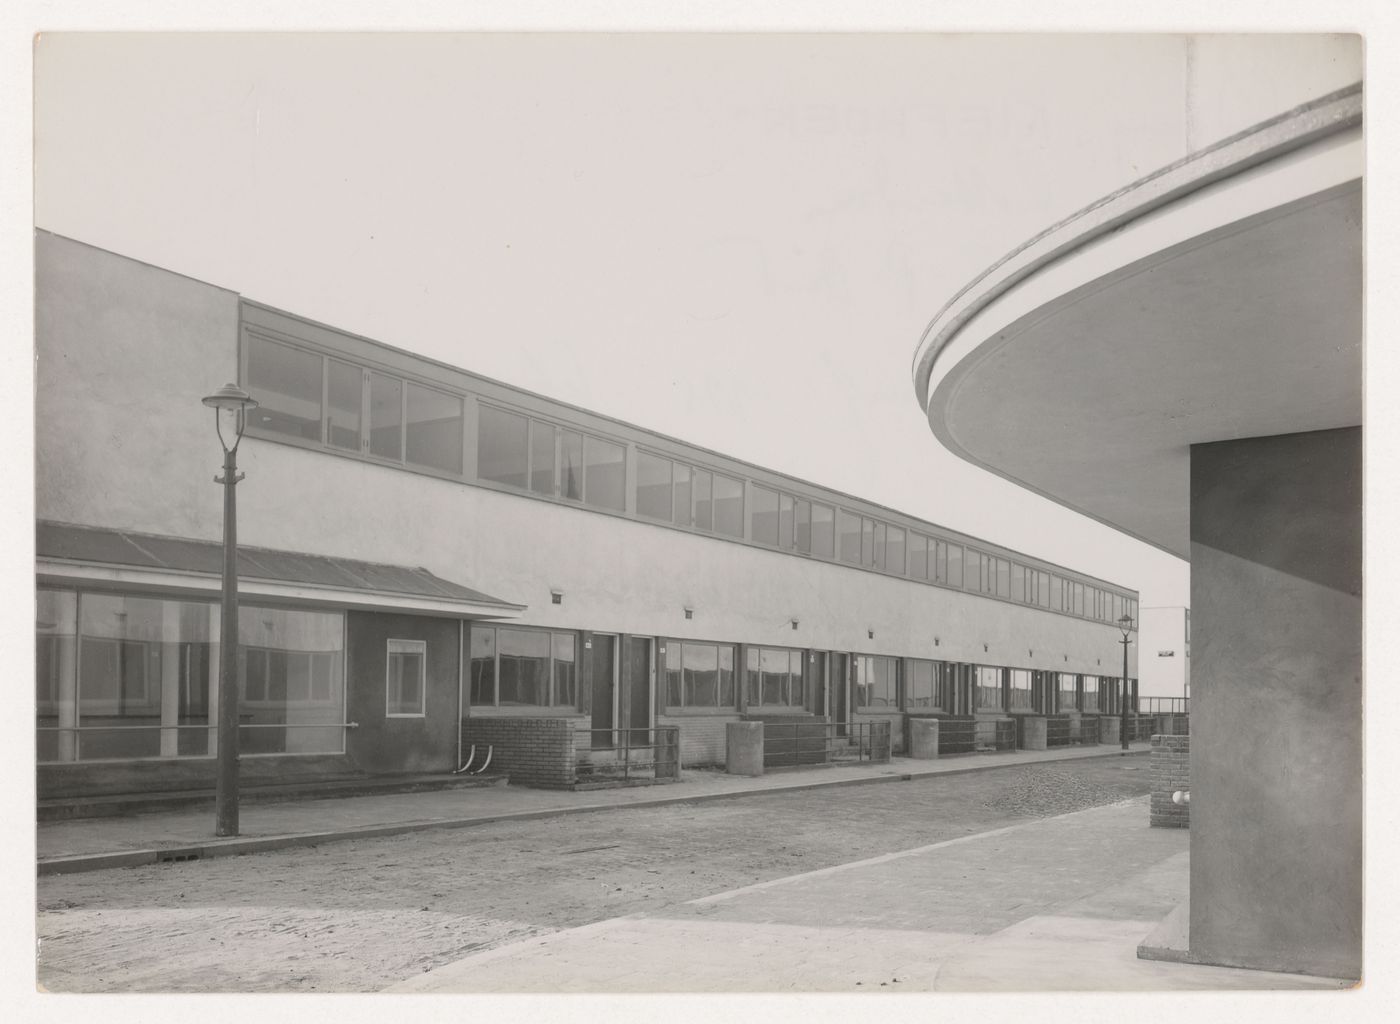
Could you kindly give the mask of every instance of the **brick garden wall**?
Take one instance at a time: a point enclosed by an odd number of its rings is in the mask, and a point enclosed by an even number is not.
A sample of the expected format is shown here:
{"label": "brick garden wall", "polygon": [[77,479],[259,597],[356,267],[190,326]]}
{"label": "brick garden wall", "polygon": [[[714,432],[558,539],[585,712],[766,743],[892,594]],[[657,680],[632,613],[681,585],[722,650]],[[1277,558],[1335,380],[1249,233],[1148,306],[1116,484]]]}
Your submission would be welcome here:
{"label": "brick garden wall", "polygon": [[574,753],[574,720],[566,718],[468,718],[462,722],[462,740],[464,752],[474,743],[477,747],[477,765],[482,762],[487,744],[493,747],[491,770],[506,773],[510,783],[537,788],[560,789],[572,788],[576,781]]}
{"label": "brick garden wall", "polygon": [[1150,824],[1154,827],[1189,828],[1189,804],[1176,805],[1171,801],[1174,791],[1189,791],[1190,735],[1153,735],[1150,762],[1151,786]]}

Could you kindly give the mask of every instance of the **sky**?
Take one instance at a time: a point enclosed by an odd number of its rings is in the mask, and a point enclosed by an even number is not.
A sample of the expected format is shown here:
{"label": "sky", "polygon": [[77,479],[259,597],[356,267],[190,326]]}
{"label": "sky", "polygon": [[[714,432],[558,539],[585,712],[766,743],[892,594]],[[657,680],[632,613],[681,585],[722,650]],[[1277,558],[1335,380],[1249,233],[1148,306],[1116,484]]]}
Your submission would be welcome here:
{"label": "sky", "polygon": [[39,38],[35,56],[35,225],[239,292],[253,299],[901,510],[1140,590],[1143,606],[1189,604],[1186,564],[961,462],[935,442],[914,396],[909,367],[923,328],[946,300],[982,269],[1043,227],[1186,152],[1185,39],[1179,36],[801,35],[221,35],[56,33]]}

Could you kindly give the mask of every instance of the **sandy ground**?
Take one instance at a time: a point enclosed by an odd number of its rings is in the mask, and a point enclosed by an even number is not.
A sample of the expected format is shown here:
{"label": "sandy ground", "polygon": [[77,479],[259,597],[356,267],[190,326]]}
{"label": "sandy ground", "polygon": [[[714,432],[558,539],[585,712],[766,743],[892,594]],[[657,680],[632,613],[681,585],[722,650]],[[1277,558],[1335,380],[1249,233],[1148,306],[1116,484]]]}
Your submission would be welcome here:
{"label": "sandy ground", "polygon": [[758,882],[1145,794],[1149,783],[1145,758],[1080,761],[885,784],[503,823],[176,864],[46,877],[38,879],[38,983],[52,991],[373,991],[471,953],[526,937],[660,907]]}

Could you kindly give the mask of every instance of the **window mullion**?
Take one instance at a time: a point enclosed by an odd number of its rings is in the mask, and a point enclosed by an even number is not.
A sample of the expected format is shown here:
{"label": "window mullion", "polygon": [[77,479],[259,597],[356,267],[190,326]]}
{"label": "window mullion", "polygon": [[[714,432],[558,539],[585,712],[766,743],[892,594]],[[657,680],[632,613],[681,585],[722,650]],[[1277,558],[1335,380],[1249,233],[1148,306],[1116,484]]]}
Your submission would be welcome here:
{"label": "window mullion", "polygon": [[360,418],[360,450],[362,454],[368,454],[370,433],[372,425],[370,419],[370,372],[366,369],[362,369],[361,413]]}
{"label": "window mullion", "polygon": [[329,423],[330,419],[329,408],[329,358],[323,354],[321,358],[322,368],[321,377],[322,377],[320,413],[320,443],[328,446],[330,442],[329,431]]}
{"label": "window mullion", "polygon": [[407,417],[407,396],[408,381],[400,380],[401,403],[400,416],[400,441],[399,462],[406,464],[406,447],[408,422]]}

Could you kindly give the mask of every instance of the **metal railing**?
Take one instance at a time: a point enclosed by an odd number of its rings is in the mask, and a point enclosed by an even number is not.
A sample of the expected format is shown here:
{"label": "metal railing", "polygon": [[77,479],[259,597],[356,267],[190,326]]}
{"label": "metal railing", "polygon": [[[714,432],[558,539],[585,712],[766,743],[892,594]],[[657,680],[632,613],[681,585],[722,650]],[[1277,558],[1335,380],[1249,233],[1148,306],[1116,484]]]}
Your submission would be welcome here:
{"label": "metal railing", "polygon": [[653,728],[599,729],[576,728],[574,746],[575,777],[578,783],[621,780],[626,783],[634,779],[673,780],[680,778],[679,726],[666,726]]}
{"label": "metal railing", "polygon": [[[60,756],[47,758],[40,756],[38,764],[63,764],[83,761],[82,748],[83,735],[88,734],[94,737],[111,733],[149,733],[162,737],[168,732],[175,732],[177,737],[183,732],[213,734],[217,732],[217,723],[175,724],[36,726],[36,733],[59,733]],[[240,734],[245,730],[279,730],[306,729],[339,730],[341,735],[341,748],[343,752],[345,730],[360,728],[359,722],[308,722],[264,723],[242,722],[238,727]],[[212,749],[171,754],[155,753],[120,754],[115,757],[108,755],[89,757],[88,760],[135,760],[214,757]],[[278,751],[243,751],[251,756],[261,753],[278,753]],[[68,742],[72,743],[72,753],[60,749]]]}
{"label": "metal railing", "polygon": [[1189,698],[1185,697],[1139,697],[1137,711],[1139,715],[1189,714]]}
{"label": "metal railing", "polygon": [[838,733],[842,727],[834,723],[815,721],[779,722],[764,720],[764,768],[816,766],[850,762],[886,763],[891,757],[890,727],[888,722],[858,722],[845,725],[846,736]]}

